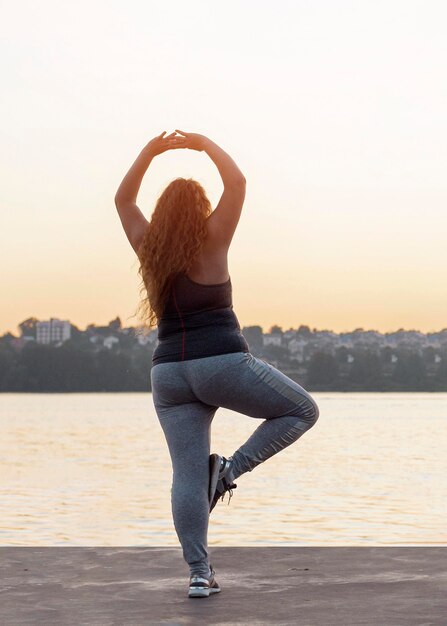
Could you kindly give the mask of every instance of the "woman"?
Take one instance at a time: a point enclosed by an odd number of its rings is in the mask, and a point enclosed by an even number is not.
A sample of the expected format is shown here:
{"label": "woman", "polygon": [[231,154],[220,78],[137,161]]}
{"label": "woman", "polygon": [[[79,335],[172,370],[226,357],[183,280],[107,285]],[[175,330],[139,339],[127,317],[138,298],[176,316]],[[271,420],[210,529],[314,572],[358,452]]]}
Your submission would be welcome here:
{"label": "woman", "polygon": [[[305,389],[267,362],[251,354],[232,306],[232,288],[227,259],[229,247],[239,220],[245,196],[246,180],[233,159],[215,143],[203,135],[176,130],[165,138],[166,131],[150,141],[142,151],[123,180],[116,194],[115,201],[124,230],[139,259],[145,310],[150,327],[158,325],[158,343],[153,354],[151,380],[154,405],[169,448],[173,472],[171,499],[174,524],[190,573],[188,597],[205,597],[220,591],[208,554],[207,535],[210,512],[227,491],[231,500],[236,479],[299,439],[318,420],[318,405]],[[150,223],[145,218],[136,204],[138,190],[145,172],[154,157],[170,149],[188,149],[205,152],[216,165],[223,181],[223,193],[214,212],[201,184],[192,179],[177,178],[170,183],[158,198]],[[210,427],[217,408],[224,407],[262,421],[250,438],[229,457],[210,452]]]}

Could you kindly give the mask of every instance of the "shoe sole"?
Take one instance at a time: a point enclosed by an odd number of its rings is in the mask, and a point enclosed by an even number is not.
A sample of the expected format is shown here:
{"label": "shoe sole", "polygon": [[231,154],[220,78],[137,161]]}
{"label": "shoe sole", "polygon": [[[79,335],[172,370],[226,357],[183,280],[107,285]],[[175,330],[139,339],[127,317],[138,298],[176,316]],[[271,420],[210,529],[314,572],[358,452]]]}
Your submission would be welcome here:
{"label": "shoe sole", "polygon": [[219,471],[222,458],[219,454],[214,453],[210,455],[209,462],[210,477],[209,486],[209,505],[210,509],[216,490],[217,485],[219,478]]}
{"label": "shoe sole", "polygon": [[214,571],[213,573],[213,577],[206,585],[203,581],[201,585],[190,585],[189,590],[188,596],[193,598],[196,597],[207,597],[211,594],[216,593],[221,591],[221,590],[214,577]]}
{"label": "shoe sole", "polygon": [[196,588],[198,587],[191,589],[188,594],[189,598],[203,597],[207,597],[211,594],[217,593],[221,591],[221,589],[205,588]]}

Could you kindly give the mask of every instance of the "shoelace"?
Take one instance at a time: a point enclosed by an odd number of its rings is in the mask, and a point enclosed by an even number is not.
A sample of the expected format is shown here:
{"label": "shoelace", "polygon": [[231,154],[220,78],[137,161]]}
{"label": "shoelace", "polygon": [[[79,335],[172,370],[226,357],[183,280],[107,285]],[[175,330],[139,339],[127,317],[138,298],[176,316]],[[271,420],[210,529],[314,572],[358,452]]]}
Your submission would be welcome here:
{"label": "shoelace", "polygon": [[232,489],[237,488],[237,486],[235,483],[231,483],[233,484],[228,485],[220,498],[223,502],[224,501],[224,497],[227,492],[229,493],[229,497],[228,504],[229,506],[231,498],[233,495]]}

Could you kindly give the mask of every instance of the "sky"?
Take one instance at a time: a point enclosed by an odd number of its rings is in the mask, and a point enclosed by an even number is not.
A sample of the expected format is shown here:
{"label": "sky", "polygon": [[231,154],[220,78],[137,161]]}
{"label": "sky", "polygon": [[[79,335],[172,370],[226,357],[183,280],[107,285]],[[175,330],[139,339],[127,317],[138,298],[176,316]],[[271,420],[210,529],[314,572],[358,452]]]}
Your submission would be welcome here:
{"label": "sky", "polygon": [[[113,199],[124,175],[147,142],[162,132],[178,129],[205,134],[231,155],[248,180],[245,205],[228,254],[234,309],[241,326],[260,325],[266,333],[274,323],[286,330],[302,324],[341,333],[360,328],[389,332],[402,328],[431,332],[447,327],[447,177],[447,73],[446,5],[443,1],[385,0],[298,0],[219,2],[81,0],[76,2],[14,0],[2,3],[0,50],[2,96],[0,103],[1,222],[0,333],[18,333],[17,324],[29,317],[66,319],[83,329],[90,323],[104,325],[119,315],[124,327],[137,325],[136,309],[139,302],[138,260],[125,235]],[[177,149],[156,157],[146,173],[137,201],[148,220],[160,193],[174,177],[193,177],[204,186],[214,208],[224,188],[217,169],[206,153]]]}

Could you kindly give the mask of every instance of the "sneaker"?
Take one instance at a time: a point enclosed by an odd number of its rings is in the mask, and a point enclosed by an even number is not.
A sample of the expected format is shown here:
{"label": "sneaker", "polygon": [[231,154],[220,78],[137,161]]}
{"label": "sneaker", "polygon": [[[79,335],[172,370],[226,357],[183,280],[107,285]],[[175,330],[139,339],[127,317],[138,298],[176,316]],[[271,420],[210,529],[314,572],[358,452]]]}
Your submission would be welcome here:
{"label": "sneaker", "polygon": [[222,501],[227,490],[230,494],[228,504],[229,504],[233,494],[231,490],[237,487],[237,486],[234,482],[227,480],[227,475],[231,465],[231,460],[216,454],[211,454],[209,458],[210,479],[209,482],[209,494],[210,512],[211,512],[221,497]]}
{"label": "sneaker", "polygon": [[215,571],[210,563],[211,574],[209,579],[199,576],[190,576],[188,597],[194,598],[195,597],[207,597],[211,594],[216,593],[221,591],[221,589],[215,578]]}

